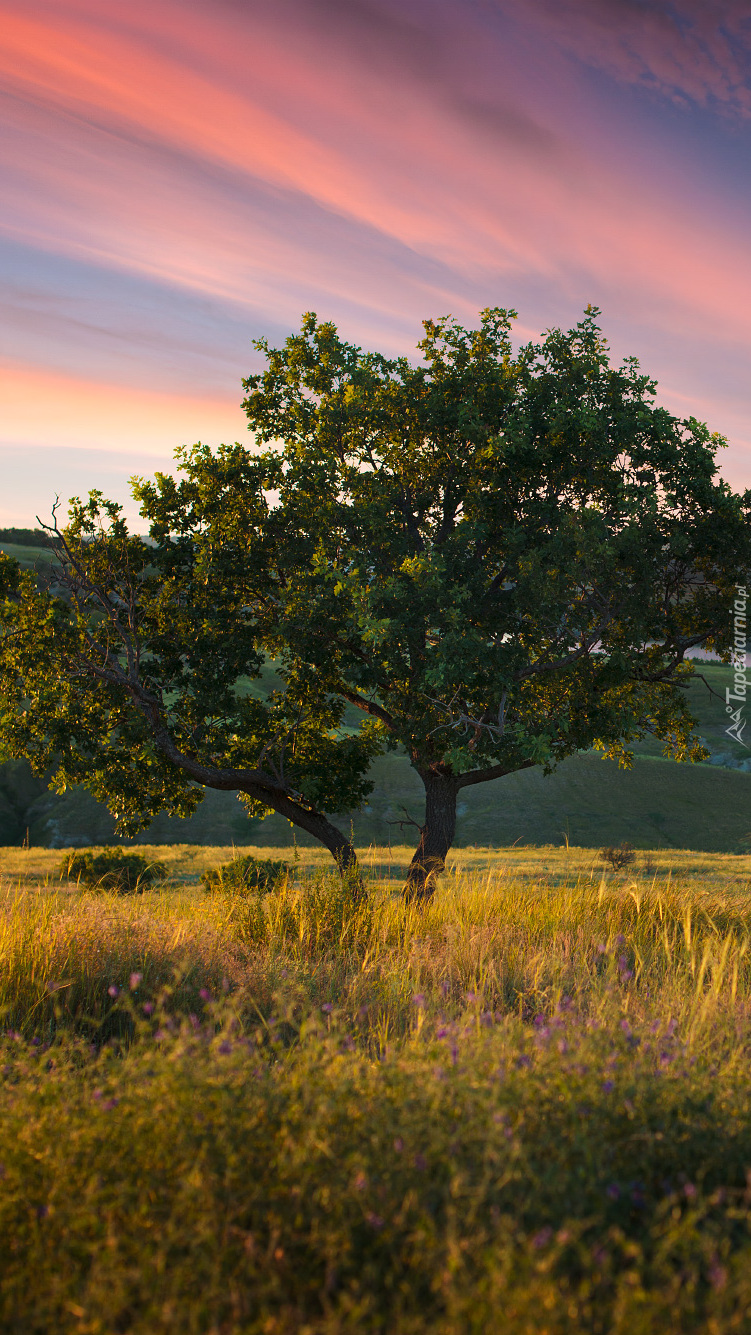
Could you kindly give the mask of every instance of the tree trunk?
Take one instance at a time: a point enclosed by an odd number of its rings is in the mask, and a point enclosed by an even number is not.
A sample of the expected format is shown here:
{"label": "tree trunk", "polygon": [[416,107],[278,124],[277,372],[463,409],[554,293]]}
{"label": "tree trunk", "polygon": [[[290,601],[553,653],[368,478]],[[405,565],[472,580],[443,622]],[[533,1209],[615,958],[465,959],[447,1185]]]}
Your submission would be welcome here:
{"label": "tree trunk", "polygon": [[420,841],[411,861],[403,894],[408,901],[426,901],[433,895],[437,878],[445,870],[445,859],[454,839],[456,823],[456,801],[459,784],[455,776],[434,770],[420,772],[426,795],[425,822],[420,831]]}
{"label": "tree trunk", "polygon": [[359,899],[365,896],[365,888],[353,843],[320,812],[307,810],[292,799],[278,793],[271,794],[252,784],[245,784],[242,789],[270,806],[292,823],[313,836],[329,850],[342,877],[350,880],[353,897]]}

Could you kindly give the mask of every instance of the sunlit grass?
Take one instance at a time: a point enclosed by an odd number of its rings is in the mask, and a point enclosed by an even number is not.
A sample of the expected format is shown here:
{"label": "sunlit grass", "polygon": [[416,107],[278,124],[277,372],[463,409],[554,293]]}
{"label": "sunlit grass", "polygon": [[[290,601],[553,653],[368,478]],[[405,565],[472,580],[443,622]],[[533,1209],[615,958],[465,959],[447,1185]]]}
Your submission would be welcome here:
{"label": "sunlit grass", "polygon": [[354,1332],[591,1332],[743,1331],[751,1306],[748,1170],[751,1166],[751,903],[746,858],[662,852],[615,877],[589,850],[463,850],[423,911],[398,895],[407,849],[374,849],[367,860],[371,894],[360,905],[305,850],[286,884],[262,898],[203,893],[197,876],[232,850],[166,849],[168,881],[141,895],[91,894],[51,878],[61,854],[14,850],[3,858],[0,909],[0,1002],[5,1018],[0,1130],[0,1226],[9,1244],[0,1259],[0,1328],[22,1332]]}

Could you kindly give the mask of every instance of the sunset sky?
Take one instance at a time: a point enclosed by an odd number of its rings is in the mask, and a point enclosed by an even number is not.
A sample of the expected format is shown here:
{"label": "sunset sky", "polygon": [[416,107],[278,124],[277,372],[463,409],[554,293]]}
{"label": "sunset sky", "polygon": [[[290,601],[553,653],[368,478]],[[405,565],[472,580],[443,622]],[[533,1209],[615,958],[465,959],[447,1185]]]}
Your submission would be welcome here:
{"label": "sunset sky", "polygon": [[239,379],[259,365],[252,338],[284,339],[307,309],[336,321],[346,339],[389,352],[414,350],[424,317],[451,313],[467,324],[486,304],[517,307],[522,342],[552,325],[573,325],[588,302],[597,304],[616,359],[633,353],[659,382],[659,400],[679,415],[695,415],[729,437],[722,472],[734,486],[751,486],[751,11],[747,0],[288,0],[35,0],[34,4],[0,2],[0,51],[3,133],[0,137],[0,269],[4,313],[0,351],[0,524],[32,523],[54,500],[96,486],[124,501],[128,476],[168,465],[176,445],[247,438]]}

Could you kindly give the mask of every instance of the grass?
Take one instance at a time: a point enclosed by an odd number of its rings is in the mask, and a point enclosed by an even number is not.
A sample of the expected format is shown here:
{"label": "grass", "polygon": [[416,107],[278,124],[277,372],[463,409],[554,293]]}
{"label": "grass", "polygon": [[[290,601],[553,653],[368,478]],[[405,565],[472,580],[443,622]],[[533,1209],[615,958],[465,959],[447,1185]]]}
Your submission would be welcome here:
{"label": "grass", "polygon": [[91,894],[53,877],[60,853],[6,848],[0,859],[0,1005],[4,1009],[0,1133],[0,1329],[12,1332],[161,1332],[459,1335],[469,1332],[726,1332],[747,1330],[751,1308],[751,1043],[751,858],[659,851],[615,877],[586,849],[459,850],[427,910],[406,906],[396,892],[409,849],[372,848],[366,860],[372,891],[367,905],[354,906],[315,850],[301,850],[290,881],[264,899],[202,893],[197,877],[232,850],[189,847],[160,849],[168,879],[140,896]]}

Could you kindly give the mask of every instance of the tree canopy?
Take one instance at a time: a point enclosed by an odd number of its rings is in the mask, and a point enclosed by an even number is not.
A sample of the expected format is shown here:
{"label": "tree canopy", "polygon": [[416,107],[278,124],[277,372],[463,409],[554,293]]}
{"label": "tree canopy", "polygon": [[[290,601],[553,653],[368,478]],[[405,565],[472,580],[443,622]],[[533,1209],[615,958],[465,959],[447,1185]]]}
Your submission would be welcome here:
{"label": "tree canopy", "polygon": [[655,385],[632,358],[614,368],[593,307],[578,325],[513,352],[510,311],[485,310],[478,329],[466,330],[449,318],[425,322],[419,363],[360,350],[311,314],[281,349],[258,343],[266,369],[245,381],[245,409],[256,444],[180,450],[178,475],[133,480],[149,537],[130,534],[118,507],[95,492],[74,502],[56,541],[64,573],[62,595],[38,589],[31,576],[9,573],[3,607],[0,734],[11,753],[56,768],[58,784],[83,783],[114,810],[124,831],[135,832],[163,807],[182,815],[193,810],[205,786],[237,790],[253,812],[278,811],[326,844],[342,869],[355,865],[355,850],[332,817],[355,809],[369,792],[369,761],[382,749],[403,749],[425,786],[426,810],[408,880],[409,894],[430,895],[454,836],[457,792],[538,763],[549,771],[565,756],[595,746],[628,764],[631,743],[650,732],[679,760],[703,756],[684,697],[689,649],[701,645],[730,652],[732,591],[751,567],[748,523],[751,494],[737,495],[717,476],[716,450],[723,440],[695,419],[681,420],[655,404]]}

